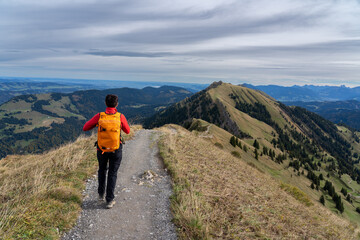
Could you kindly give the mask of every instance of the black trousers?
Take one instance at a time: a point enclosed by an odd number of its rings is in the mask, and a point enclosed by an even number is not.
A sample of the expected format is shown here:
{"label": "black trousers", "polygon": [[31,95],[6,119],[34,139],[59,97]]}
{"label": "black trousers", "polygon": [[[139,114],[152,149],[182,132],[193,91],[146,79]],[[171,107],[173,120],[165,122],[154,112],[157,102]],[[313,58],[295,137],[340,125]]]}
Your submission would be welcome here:
{"label": "black trousers", "polygon": [[[115,198],[114,193],[117,178],[117,174],[122,158],[122,143],[117,151],[113,152],[106,152],[102,153],[99,149],[97,152],[97,156],[99,164],[98,177],[98,191],[99,195],[104,195],[106,188],[106,201],[109,202]],[[106,174],[107,176],[107,182],[106,179]]]}

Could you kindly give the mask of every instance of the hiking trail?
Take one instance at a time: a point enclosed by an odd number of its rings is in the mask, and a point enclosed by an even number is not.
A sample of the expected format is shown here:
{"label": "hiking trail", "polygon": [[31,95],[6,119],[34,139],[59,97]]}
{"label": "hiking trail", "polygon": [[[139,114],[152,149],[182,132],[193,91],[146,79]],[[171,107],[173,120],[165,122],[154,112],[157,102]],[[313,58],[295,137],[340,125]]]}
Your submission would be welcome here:
{"label": "hiking trail", "polygon": [[123,148],[123,157],[118,173],[117,184],[115,190],[115,196],[116,205],[111,209],[105,209],[105,202],[98,202],[97,185],[97,176],[87,182],[82,208],[82,212],[77,222],[76,226],[62,237],[63,240],[84,239],[156,239],[168,240],[177,239],[175,227],[171,221],[172,217],[170,210],[170,202],[169,198],[172,193],[170,179],[161,161],[158,156],[158,148],[156,142],[159,136],[159,132],[152,130],[141,130],[137,132],[132,140],[127,141]]}

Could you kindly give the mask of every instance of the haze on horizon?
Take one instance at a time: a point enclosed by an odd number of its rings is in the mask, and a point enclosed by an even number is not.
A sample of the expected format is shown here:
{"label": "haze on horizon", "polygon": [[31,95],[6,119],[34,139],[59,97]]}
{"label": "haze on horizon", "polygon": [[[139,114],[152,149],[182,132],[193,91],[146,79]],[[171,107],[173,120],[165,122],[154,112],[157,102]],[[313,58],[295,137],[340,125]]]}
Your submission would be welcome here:
{"label": "haze on horizon", "polygon": [[216,1],[208,0],[194,1],[182,0],[168,1],[164,0],[128,1],[70,0],[13,0],[8,1],[0,0],[0,76],[99,79],[137,81],[198,82],[205,83],[221,80],[235,84],[247,82],[256,85],[276,84],[285,86],[310,84],[319,85],[339,85],[360,86],[360,0],[323,1],[303,0],[283,0],[265,1],[233,0]]}

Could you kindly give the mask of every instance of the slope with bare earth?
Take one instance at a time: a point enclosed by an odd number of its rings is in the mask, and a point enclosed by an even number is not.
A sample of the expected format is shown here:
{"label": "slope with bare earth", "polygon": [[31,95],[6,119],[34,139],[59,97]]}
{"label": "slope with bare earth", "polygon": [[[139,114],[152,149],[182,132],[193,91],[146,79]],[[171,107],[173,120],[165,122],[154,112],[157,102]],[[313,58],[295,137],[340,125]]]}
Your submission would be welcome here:
{"label": "slope with bare earth", "polygon": [[269,175],[246,163],[241,159],[230,154],[226,149],[222,150],[209,142],[209,138],[204,138],[200,132],[190,132],[177,125],[168,125],[159,129],[163,134],[160,144],[161,155],[172,175],[174,183],[174,196],[172,200],[172,208],[175,216],[175,222],[180,229],[180,239],[310,239],[358,239],[356,226],[333,213],[319,203],[312,200],[296,187],[276,181]]}

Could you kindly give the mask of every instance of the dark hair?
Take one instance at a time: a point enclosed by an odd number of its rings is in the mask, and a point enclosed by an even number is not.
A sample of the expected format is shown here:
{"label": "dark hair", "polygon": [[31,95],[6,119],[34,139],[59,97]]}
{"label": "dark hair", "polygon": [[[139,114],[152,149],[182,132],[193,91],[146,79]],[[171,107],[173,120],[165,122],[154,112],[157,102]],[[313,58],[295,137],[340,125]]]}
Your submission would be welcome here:
{"label": "dark hair", "polygon": [[105,101],[107,107],[116,107],[118,103],[118,97],[116,95],[110,94],[106,96]]}

